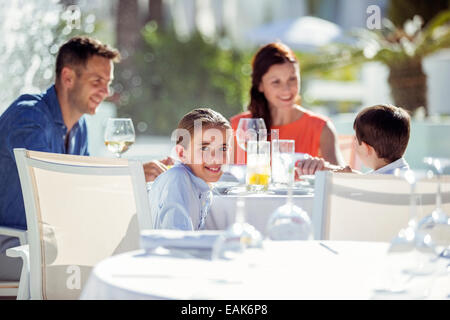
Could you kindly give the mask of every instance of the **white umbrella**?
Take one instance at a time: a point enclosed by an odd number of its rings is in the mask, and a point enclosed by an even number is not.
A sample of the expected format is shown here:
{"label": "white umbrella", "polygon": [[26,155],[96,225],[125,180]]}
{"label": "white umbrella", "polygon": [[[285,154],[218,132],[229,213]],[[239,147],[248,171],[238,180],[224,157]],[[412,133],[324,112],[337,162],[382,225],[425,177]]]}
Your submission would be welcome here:
{"label": "white umbrella", "polygon": [[258,45],[262,45],[271,42],[280,41],[287,45],[293,49],[303,51],[315,51],[322,46],[334,42],[348,42],[349,39],[344,35],[342,29],[336,24],[320,18],[309,16],[304,16],[299,18],[275,22],[270,24],[264,25],[247,33],[246,36],[249,41]]}

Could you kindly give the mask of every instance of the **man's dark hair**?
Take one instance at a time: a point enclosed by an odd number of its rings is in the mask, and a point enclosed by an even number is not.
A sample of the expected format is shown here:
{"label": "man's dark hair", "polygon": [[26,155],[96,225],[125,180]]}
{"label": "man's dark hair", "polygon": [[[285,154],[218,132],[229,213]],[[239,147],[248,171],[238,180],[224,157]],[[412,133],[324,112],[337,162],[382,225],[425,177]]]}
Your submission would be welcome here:
{"label": "man's dark hair", "polygon": [[384,159],[390,163],[397,160],[402,157],[407,147],[410,135],[410,116],[404,109],[390,105],[377,105],[363,109],[358,114],[353,125],[359,145],[362,141],[373,147],[378,157]]}
{"label": "man's dark hair", "polygon": [[118,62],[120,61],[120,54],[117,50],[112,48],[105,44],[103,44],[98,40],[85,36],[76,36],[64,43],[59,49],[56,60],[56,79],[58,80],[61,72],[64,67],[69,66],[77,70],[77,67],[85,67],[88,60],[90,58],[94,55],[96,55]]}

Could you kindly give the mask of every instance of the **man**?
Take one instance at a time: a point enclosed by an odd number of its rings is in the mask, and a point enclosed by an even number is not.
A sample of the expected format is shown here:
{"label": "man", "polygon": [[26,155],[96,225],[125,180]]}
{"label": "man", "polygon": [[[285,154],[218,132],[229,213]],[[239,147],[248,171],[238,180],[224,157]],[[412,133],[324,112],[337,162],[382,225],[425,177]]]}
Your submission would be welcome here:
{"label": "man", "polygon": [[[95,114],[97,107],[109,94],[109,87],[113,79],[113,62],[119,62],[120,56],[118,51],[94,39],[80,35],[69,40],[60,47],[56,61],[56,76],[55,83],[45,93],[32,95],[26,94],[21,96],[9,106],[7,110],[0,116],[0,225],[25,230],[27,226],[23,200],[13,149],[18,148],[48,152],[81,155],[88,155],[87,129],[83,114]],[[5,255],[6,249],[18,245],[18,239],[0,235],[0,280],[14,281],[19,279],[22,262],[18,258],[12,259]],[[145,164],[146,172],[151,170],[152,179],[167,168],[159,162]]]}

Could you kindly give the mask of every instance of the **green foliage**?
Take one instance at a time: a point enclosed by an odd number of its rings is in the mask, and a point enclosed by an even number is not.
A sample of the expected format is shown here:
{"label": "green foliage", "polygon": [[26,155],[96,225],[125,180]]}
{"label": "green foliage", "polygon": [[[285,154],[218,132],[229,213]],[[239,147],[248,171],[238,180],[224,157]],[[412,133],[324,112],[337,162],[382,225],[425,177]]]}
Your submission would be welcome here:
{"label": "green foliage", "polygon": [[[173,30],[159,31],[155,22],[151,22],[142,29],[143,45],[133,54],[131,64],[135,73],[126,77],[122,76],[127,72],[125,64],[118,64],[116,70],[115,91],[121,96],[118,100],[118,115],[122,117],[131,117],[138,128],[137,134],[169,135],[176,127],[180,119],[188,112],[197,107],[209,107],[221,113],[227,118],[246,110],[249,100],[249,91],[251,83],[251,59],[257,48],[247,51],[230,48],[223,48],[217,43],[204,38],[197,32],[188,39],[179,39]],[[327,68],[315,68],[317,55],[295,52],[300,62],[302,83],[313,77],[331,80],[351,81],[356,79],[359,68],[354,66],[339,69]],[[138,126],[142,121],[148,126]]]}
{"label": "green foliage", "polygon": [[416,15],[420,15],[423,19],[425,25],[435,16],[440,12],[447,9],[450,9],[450,0],[412,0],[390,0],[389,4],[388,13],[388,17],[395,25],[399,27],[403,26],[406,21],[410,19]]}
{"label": "green foliage", "polygon": [[330,65],[326,65],[322,56],[314,53],[306,53],[296,52],[296,55],[300,62],[302,79],[319,78],[323,80],[346,81],[356,81],[360,70],[359,66],[350,64],[344,65],[338,68],[334,67],[332,63]]}
{"label": "green foliage", "polygon": [[353,45],[341,44],[334,44],[326,48],[323,55],[319,58],[315,64],[311,64],[311,69],[326,68],[338,68],[352,64],[359,64],[364,62],[377,61],[382,63],[391,68],[406,65],[406,66],[415,61],[420,61],[426,56],[441,49],[450,47],[450,10],[446,10],[437,15],[423,28],[423,19],[419,16],[415,16],[411,20],[407,20],[402,28],[398,28],[388,19],[383,20],[384,29],[378,30],[360,29],[352,33],[357,38],[357,43]]}
{"label": "green foliage", "polygon": [[142,32],[144,43],[143,47],[133,56],[133,63],[140,74],[131,78],[129,84],[122,86],[130,88],[129,92],[121,93],[118,111],[119,115],[132,117],[135,123],[144,122],[148,125],[148,129],[140,133],[159,135],[168,135],[175,129],[180,119],[188,112],[197,107],[209,107],[221,113],[228,118],[242,111],[248,100],[251,68],[249,64],[251,56],[245,53],[231,49],[222,49],[216,44],[202,38],[200,34],[196,33],[187,41],[182,41],[178,39],[174,31],[158,32],[155,22],[147,24]]}

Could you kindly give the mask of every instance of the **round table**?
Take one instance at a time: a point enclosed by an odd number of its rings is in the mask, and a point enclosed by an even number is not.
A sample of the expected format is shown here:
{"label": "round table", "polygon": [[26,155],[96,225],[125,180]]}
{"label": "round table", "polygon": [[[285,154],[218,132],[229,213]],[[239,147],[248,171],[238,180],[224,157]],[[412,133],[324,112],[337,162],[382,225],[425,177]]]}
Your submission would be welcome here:
{"label": "round table", "polygon": [[[379,277],[381,263],[385,260],[389,243],[328,241],[265,241],[262,249],[247,250],[239,259],[231,261],[213,261],[204,259],[184,258],[146,254],[143,249],[111,257],[101,262],[95,267],[82,292],[81,299],[183,299],[252,300],[281,299],[285,300],[304,299],[375,299],[380,296],[374,293],[375,278]],[[428,298],[437,299],[447,299],[450,283],[448,276],[436,280],[436,275],[422,278],[431,290]],[[414,297],[392,295],[381,299],[392,298],[409,299]]]}

